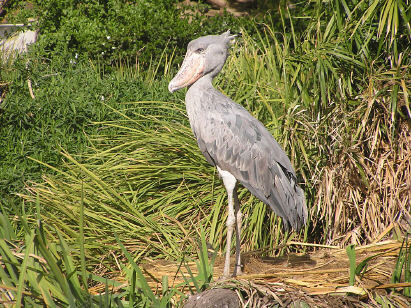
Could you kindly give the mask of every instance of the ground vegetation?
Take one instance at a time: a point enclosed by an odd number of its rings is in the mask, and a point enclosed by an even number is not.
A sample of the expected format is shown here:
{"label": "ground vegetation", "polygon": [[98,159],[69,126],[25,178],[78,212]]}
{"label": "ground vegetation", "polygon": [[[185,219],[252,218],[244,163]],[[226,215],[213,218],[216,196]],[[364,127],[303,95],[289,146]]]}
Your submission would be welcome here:
{"label": "ground vegetation", "polygon": [[[185,45],[192,38],[208,33],[222,33],[230,26],[241,33],[222,72],[215,82],[217,88],[245,107],[266,126],[287,152],[295,167],[308,202],[310,217],[307,227],[298,234],[283,231],[280,219],[243,188],[240,193],[244,224],[241,247],[253,257],[324,253],[347,268],[344,278],[328,275],[342,268],[330,268],[316,277],[325,284],[320,288],[310,281],[276,275],[255,277],[251,271],[247,281],[224,286],[238,291],[249,306],[260,306],[267,301],[273,305],[285,305],[288,301],[272,283],[283,283],[295,302],[315,305],[326,300],[312,295],[346,285],[341,293],[357,296],[335,300],[334,304],[402,306],[410,295],[410,246],[407,236],[410,229],[411,169],[410,67],[411,11],[408,1],[396,0],[373,1],[281,2],[272,11],[249,11],[245,18],[217,14],[212,21],[206,15],[207,5],[185,8],[175,1],[159,1],[157,11],[148,0],[140,6],[132,1],[99,1],[37,0],[29,11],[10,1],[10,14],[16,10],[15,19],[35,16],[42,37],[29,53],[1,66],[0,142],[1,262],[0,274],[3,303],[10,306],[17,303],[57,306],[180,306],[189,290],[193,293],[209,289],[218,275],[214,268],[225,239],[225,193],[214,169],[202,158],[189,127],[184,108],[184,93],[168,94],[167,86],[183,57]],[[159,269],[161,261],[179,264],[160,280],[145,265],[151,262]],[[182,280],[170,286],[168,278],[177,273]],[[142,26],[140,19],[153,21],[153,26]]]}

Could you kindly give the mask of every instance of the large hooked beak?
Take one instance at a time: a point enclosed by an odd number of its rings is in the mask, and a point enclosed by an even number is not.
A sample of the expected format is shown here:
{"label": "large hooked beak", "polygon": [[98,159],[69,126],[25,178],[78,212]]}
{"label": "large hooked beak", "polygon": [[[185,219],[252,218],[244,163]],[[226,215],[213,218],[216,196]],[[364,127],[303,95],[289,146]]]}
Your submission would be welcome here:
{"label": "large hooked beak", "polygon": [[205,60],[203,55],[195,52],[188,51],[186,55],[182,65],[180,69],[174,78],[170,82],[168,86],[169,91],[173,92],[185,87],[189,86],[195,82],[201,77],[203,76],[205,65]]}

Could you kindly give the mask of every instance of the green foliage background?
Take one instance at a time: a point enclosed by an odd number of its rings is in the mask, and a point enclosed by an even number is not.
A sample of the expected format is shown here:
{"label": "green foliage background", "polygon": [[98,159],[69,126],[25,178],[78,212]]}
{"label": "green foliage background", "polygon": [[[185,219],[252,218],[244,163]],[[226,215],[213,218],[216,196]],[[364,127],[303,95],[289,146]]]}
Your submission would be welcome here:
{"label": "green foliage background", "polygon": [[[237,19],[228,14],[214,17],[205,17],[197,10],[205,10],[205,5],[187,9],[186,13],[176,7],[176,0],[146,1],[125,1],[121,0],[89,1],[59,0],[38,0],[29,2],[34,6],[32,10],[23,2],[11,0],[8,4],[8,22],[28,22],[28,17],[37,19],[31,27],[39,30],[39,40],[32,50],[30,65],[23,59],[18,60],[13,67],[2,67],[0,77],[7,85],[8,99],[0,108],[2,124],[0,128],[2,135],[0,155],[3,161],[0,174],[0,190],[4,204],[9,204],[14,198],[9,192],[18,192],[26,181],[39,179],[43,168],[27,160],[28,155],[55,165],[59,163],[59,146],[71,152],[81,152],[86,144],[84,129],[92,133],[96,129],[87,125],[92,121],[112,120],[112,116],[102,101],[116,108],[119,102],[139,100],[170,99],[165,87],[167,80],[160,80],[155,74],[166,66],[173,68],[182,60],[186,44],[195,36],[224,31],[227,27],[236,30],[241,26],[252,27],[248,19]],[[27,90],[27,78],[32,79],[37,98],[33,102]],[[141,71],[130,76],[120,76],[123,65]],[[175,61],[167,64],[165,56]],[[144,69],[153,74],[144,76]]]}
{"label": "green foliage background", "polygon": [[134,1],[116,0],[88,1],[64,0],[35,0],[37,10],[36,14],[39,19],[39,26],[42,35],[40,42],[44,49],[65,54],[66,52],[82,54],[89,58],[102,60],[105,65],[124,60],[138,61],[147,65],[152,60],[157,61],[160,55],[164,52],[169,55],[173,53],[177,54],[180,61],[186,45],[193,37],[218,32],[225,28],[229,28],[235,31],[242,27],[250,25],[247,19],[237,19],[227,13],[223,16],[207,17],[200,13],[208,6],[202,5],[180,9],[177,5],[181,1],[171,0],[160,0],[156,1],[142,0]]}
{"label": "green foliage background", "polygon": [[[182,9],[175,5],[177,1],[106,1],[33,0],[35,12],[13,4],[9,7],[18,10],[13,18],[21,21],[33,14],[37,17],[40,39],[27,55],[19,57],[13,64],[1,63],[1,90],[7,94],[0,106],[0,183],[1,231],[6,240],[0,242],[0,254],[9,260],[6,270],[0,272],[1,279],[15,289],[13,295],[21,301],[22,290],[20,277],[34,299],[47,303],[60,301],[65,304],[85,300],[70,293],[64,277],[76,285],[77,292],[88,287],[85,270],[92,271],[99,266],[103,274],[116,272],[117,261],[131,264],[146,258],[182,259],[198,250],[195,239],[200,232],[198,226],[204,226],[201,236],[222,251],[225,239],[225,193],[212,167],[208,165],[198,150],[190,130],[184,110],[184,92],[169,94],[166,86],[181,62],[188,41],[204,34],[220,33],[228,29],[243,31],[243,36],[232,49],[232,54],[215,82],[217,88],[247,108],[254,116],[262,121],[288,153],[305,190],[310,210],[310,222],[300,234],[282,232],[280,220],[244,189],[240,191],[244,216],[243,250],[260,250],[262,254],[283,253],[301,249],[287,244],[293,239],[329,244],[368,243],[377,237],[391,223],[396,221],[397,214],[409,215],[409,209],[402,203],[406,195],[407,168],[401,161],[407,155],[410,119],[410,9],[407,0],[362,1],[311,1],[288,6],[282,1],[275,11],[254,12],[255,18],[235,18],[230,15],[205,17],[206,6]],[[34,282],[42,265],[28,256],[34,252],[44,255],[51,262],[64,263],[64,271],[48,275],[44,287],[55,296],[44,298]],[[396,165],[398,186],[374,186],[386,161]],[[132,286],[131,291],[115,297],[128,302],[135,290]],[[81,262],[81,282],[75,281],[79,271],[72,262]],[[130,285],[135,286],[137,268],[129,276]],[[119,245],[131,252],[135,259],[131,262]],[[31,81],[35,99],[29,95],[27,80]],[[146,304],[155,301],[147,289]],[[53,246],[54,256],[47,255],[47,245]],[[34,230],[34,225],[41,217],[42,225]],[[67,246],[73,259],[65,259]],[[15,257],[25,252],[24,262]],[[46,237],[51,244],[41,246]],[[59,287],[51,287],[57,278]],[[37,241],[34,246],[29,244],[35,237]],[[36,266],[36,272],[26,265]]]}

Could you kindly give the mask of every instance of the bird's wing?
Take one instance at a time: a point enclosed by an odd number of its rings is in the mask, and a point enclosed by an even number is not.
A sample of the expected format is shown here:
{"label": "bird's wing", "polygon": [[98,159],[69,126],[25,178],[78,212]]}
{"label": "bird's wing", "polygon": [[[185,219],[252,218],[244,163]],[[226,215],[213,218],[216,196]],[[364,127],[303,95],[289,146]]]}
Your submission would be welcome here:
{"label": "bird's wing", "polygon": [[218,104],[213,104],[211,108],[207,107],[208,111],[203,113],[203,124],[195,129],[195,134],[201,151],[209,162],[233,174],[251,193],[270,206],[274,212],[285,220],[285,225],[291,225],[294,229],[298,229],[305,223],[307,216],[304,194],[296,182],[295,173],[286,154],[261,122],[251,116],[247,110],[222,94],[213,98],[218,100]]}

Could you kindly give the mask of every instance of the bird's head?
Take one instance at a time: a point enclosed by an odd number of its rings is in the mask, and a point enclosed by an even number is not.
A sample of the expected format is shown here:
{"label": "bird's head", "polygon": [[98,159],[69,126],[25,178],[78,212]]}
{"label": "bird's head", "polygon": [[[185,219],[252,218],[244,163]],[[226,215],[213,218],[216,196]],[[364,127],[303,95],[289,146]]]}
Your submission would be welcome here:
{"label": "bird's head", "polygon": [[191,85],[203,76],[208,75],[213,78],[220,72],[227,58],[230,44],[237,35],[230,34],[230,30],[220,35],[210,35],[201,37],[191,41],[188,45],[186,54],[182,66],[174,78],[170,82],[168,88],[170,92],[178,91],[177,90]]}

